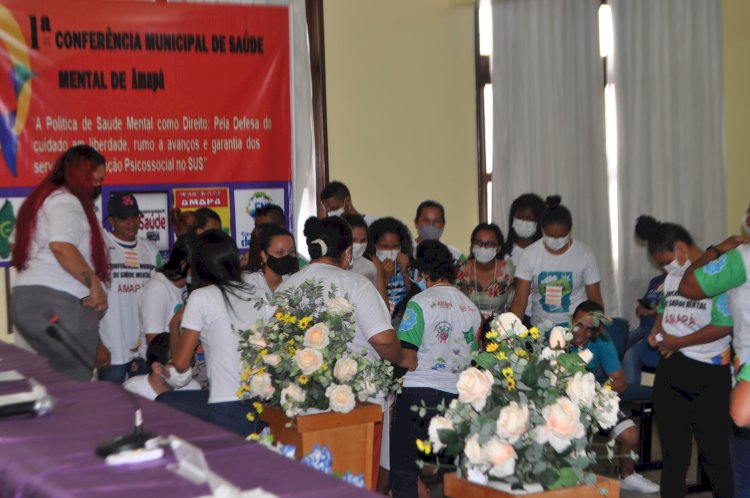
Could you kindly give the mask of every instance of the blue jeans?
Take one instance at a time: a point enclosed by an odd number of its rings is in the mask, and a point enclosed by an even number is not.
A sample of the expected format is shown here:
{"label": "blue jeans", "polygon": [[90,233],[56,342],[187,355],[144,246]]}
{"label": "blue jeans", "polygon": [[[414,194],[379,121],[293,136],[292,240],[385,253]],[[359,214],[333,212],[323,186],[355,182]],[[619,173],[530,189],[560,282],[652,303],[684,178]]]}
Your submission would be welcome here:
{"label": "blue jeans", "polygon": [[731,457],[734,479],[734,498],[750,498],[750,429],[744,429],[735,427],[730,442]]}
{"label": "blue jeans", "polygon": [[134,359],[124,364],[112,365],[108,367],[98,369],[97,374],[98,381],[108,381],[121,384],[127,379],[136,375],[144,375],[149,373],[145,363],[141,361],[138,362]]}
{"label": "blue jeans", "polygon": [[163,393],[156,397],[156,401],[167,405],[177,410],[188,414],[205,421],[212,422],[209,415],[208,404],[208,398],[209,392],[204,390],[188,390],[186,391],[168,391]]}
{"label": "blue jeans", "polygon": [[[259,417],[251,402],[242,400],[228,402],[212,403],[208,403],[208,412],[210,421],[215,424],[231,432],[236,433],[246,438],[249,434],[260,432],[265,425],[261,422]],[[255,416],[255,420],[251,423],[247,417],[250,412]]]}

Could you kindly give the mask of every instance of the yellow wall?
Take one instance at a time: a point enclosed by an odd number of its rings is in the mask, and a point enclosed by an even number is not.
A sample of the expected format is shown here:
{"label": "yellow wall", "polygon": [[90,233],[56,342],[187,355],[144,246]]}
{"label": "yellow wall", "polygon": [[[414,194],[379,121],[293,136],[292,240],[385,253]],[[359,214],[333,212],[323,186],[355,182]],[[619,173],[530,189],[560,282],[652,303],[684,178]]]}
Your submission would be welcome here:
{"label": "yellow wall", "polygon": [[725,105],[727,208],[727,226],[730,233],[738,233],[742,213],[747,209],[750,202],[750,63],[750,2],[746,0],[723,0],[724,71]]}
{"label": "yellow wall", "polygon": [[445,205],[447,219],[444,240],[467,252],[469,234],[478,221],[473,4],[445,0],[325,0],[324,7],[330,179],[342,180],[351,190],[354,205],[359,211],[377,216],[392,215],[406,223],[412,231],[416,207],[422,200],[433,198]]}

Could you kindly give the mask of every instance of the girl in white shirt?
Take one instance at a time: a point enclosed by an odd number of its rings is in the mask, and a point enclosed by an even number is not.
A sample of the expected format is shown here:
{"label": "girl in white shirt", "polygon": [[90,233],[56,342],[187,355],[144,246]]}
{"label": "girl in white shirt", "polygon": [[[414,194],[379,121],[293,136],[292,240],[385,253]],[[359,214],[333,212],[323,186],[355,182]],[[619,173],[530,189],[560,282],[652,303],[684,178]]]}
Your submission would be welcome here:
{"label": "girl in white shirt", "polygon": [[299,270],[298,257],[294,239],[291,233],[276,224],[264,223],[256,227],[254,238],[257,237],[259,244],[251,244],[248,272],[243,273],[243,280],[250,285],[259,287],[263,294],[271,294],[277,289],[285,278]]}

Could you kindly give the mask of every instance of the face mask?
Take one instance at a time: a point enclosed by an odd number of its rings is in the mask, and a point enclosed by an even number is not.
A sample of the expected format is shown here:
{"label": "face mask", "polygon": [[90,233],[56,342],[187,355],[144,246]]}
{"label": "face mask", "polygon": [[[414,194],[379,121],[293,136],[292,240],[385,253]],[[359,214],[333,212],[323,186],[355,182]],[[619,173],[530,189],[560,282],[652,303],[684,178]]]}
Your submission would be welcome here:
{"label": "face mask", "polygon": [[293,273],[295,269],[296,258],[291,255],[287,255],[279,258],[269,255],[268,256],[266,264],[268,265],[270,269],[279,275],[284,275]]}
{"label": "face mask", "polygon": [[518,218],[514,218],[513,221],[512,226],[514,230],[519,238],[526,239],[530,238],[534,236],[537,230],[537,223],[535,222],[524,220]]}
{"label": "face mask", "polygon": [[431,225],[419,225],[418,228],[418,233],[423,240],[439,240],[443,232],[443,228],[436,227]]}
{"label": "face mask", "polygon": [[750,214],[746,213],[743,215],[742,224],[742,228],[744,233],[749,237],[750,237],[750,225],[748,225],[748,217],[750,217]]}
{"label": "face mask", "polygon": [[422,275],[418,273],[416,274],[417,278],[418,279],[413,282],[423,291],[427,289],[427,282],[426,278]]}
{"label": "face mask", "polygon": [[328,210],[327,214],[329,217],[336,216],[341,216],[343,215],[345,210],[343,206],[335,210],[329,211]]}
{"label": "face mask", "polygon": [[486,248],[474,245],[472,251],[474,256],[479,263],[487,263],[495,259],[498,251],[494,248]]}
{"label": "face mask", "polygon": [[687,257],[685,263],[681,265],[675,254],[675,259],[668,264],[664,266],[664,270],[669,274],[679,277],[683,276],[688,267],[693,263]]}
{"label": "face mask", "polygon": [[570,240],[570,236],[569,234],[565,236],[557,238],[551,237],[544,235],[543,237],[544,245],[548,248],[553,251],[558,251],[563,249],[569,244]]}
{"label": "face mask", "polygon": [[93,200],[95,200],[101,195],[102,191],[102,187],[100,186],[94,186],[92,192],[91,196]]}
{"label": "face mask", "polygon": [[160,375],[168,385],[174,389],[179,389],[187,385],[192,379],[192,369],[188,368],[185,372],[180,373],[176,370],[174,366],[170,365],[166,368],[168,375]]}
{"label": "face mask", "polygon": [[362,257],[367,247],[367,243],[353,243],[353,248],[352,250],[353,254],[353,258],[357,259]]}
{"label": "face mask", "polygon": [[393,250],[381,250],[377,249],[376,252],[376,257],[382,262],[389,260],[396,261],[398,255],[399,255],[400,251],[395,249]]}

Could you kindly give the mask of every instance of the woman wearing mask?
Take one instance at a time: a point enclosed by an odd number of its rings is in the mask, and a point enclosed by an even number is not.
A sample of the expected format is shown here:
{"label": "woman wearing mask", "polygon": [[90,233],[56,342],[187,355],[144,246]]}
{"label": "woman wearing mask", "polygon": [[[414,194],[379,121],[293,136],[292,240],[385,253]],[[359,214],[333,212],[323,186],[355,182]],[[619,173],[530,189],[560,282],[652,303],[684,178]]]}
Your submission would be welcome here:
{"label": "woman wearing mask", "polygon": [[546,208],[541,217],[542,238],[525,249],[515,273],[515,294],[511,310],[518,317],[523,316],[530,297],[532,309],[531,323],[537,325],[548,319],[553,324],[567,324],[570,316],[577,306],[585,300],[592,300],[603,306],[603,300],[601,295],[599,269],[591,249],[579,241],[571,238],[572,215],[566,207],[560,204],[560,196],[549,196],[546,201]]}
{"label": "woman wearing mask", "polygon": [[515,267],[518,267],[521,255],[525,249],[542,237],[542,233],[540,224],[540,220],[545,208],[544,200],[536,194],[532,193],[527,193],[520,196],[513,201],[510,208],[508,225],[509,227],[507,240],[503,248],[503,253],[512,260]]}
{"label": "woman wearing mask", "polygon": [[456,287],[471,299],[485,317],[495,313],[503,313],[509,304],[508,296],[512,293],[514,266],[510,260],[505,259],[502,251],[503,243],[503,236],[499,227],[495,224],[481,223],[471,233],[471,255],[468,260],[460,264],[456,280]]}
{"label": "woman wearing mask", "polygon": [[411,238],[407,227],[395,218],[387,217],[375,220],[369,228],[369,242],[368,251],[373,254],[372,261],[376,268],[382,267],[385,281],[389,312],[393,312],[396,307],[406,296],[412,285],[409,275],[409,264],[412,251]]}
{"label": "woman wearing mask", "polygon": [[662,448],[663,468],[661,478],[662,496],[683,497],[686,491],[685,479],[690,459],[692,437],[695,436],[701,462],[716,496],[732,496],[732,473],[729,452],[730,424],[729,409],[731,384],[729,363],[732,325],[726,293],[712,298],[694,300],[681,296],[678,291],[683,276],[691,263],[703,257],[703,251],[694,244],[691,236],[683,227],[670,223],[660,223],[648,216],[640,216],[637,221],[635,231],[637,236],[647,242],[650,255],[667,272],[662,300],[657,309],[657,319],[647,339],[652,348],[658,348],[663,357],[657,369],[653,392],[653,399]]}
{"label": "woman wearing mask", "polygon": [[[12,263],[19,271],[15,280],[11,302],[11,317],[20,334],[39,354],[48,358],[53,368],[77,380],[86,381],[91,379],[91,368],[87,368],[79,358],[85,359],[86,363],[93,364],[99,341],[98,331],[99,321],[107,308],[107,297],[103,285],[109,281],[107,250],[100,224],[94,210],[94,201],[99,196],[106,169],[104,157],[88,145],[78,145],[69,149],[56,160],[51,171],[25,200],[20,209],[15,227]],[[59,324],[61,340],[50,336],[47,331],[53,320]]]}
{"label": "woman wearing mask", "polygon": [[[265,297],[259,288],[243,282],[238,250],[234,241],[221,230],[209,230],[202,233],[197,240],[193,265],[193,289],[184,310],[179,328],[176,318],[170,324],[170,340],[173,366],[169,370],[170,385],[179,388],[187,384],[192,378],[190,367],[199,338],[203,347],[210,381],[207,410],[210,421],[232,432],[245,436],[258,430],[258,422],[251,423],[246,415],[254,409],[249,402],[237,399],[237,392],[241,386],[241,357],[239,351],[239,331],[247,329],[259,320],[269,320],[274,311],[268,307],[257,309],[254,304],[256,300]],[[202,407],[196,407],[195,412],[200,413]]]}
{"label": "woman wearing mask", "polygon": [[372,255],[368,251],[368,226],[364,218],[359,215],[343,215],[342,218],[348,222],[352,230],[353,244],[353,261],[351,270],[366,277],[370,280],[387,303],[386,280],[382,264],[375,265],[372,259]]}
{"label": "woman wearing mask", "polygon": [[263,295],[272,294],[281,284],[284,279],[298,270],[298,260],[294,238],[287,230],[275,224],[268,223],[257,226],[256,234],[259,242],[257,246],[258,254],[251,254],[249,271],[243,273],[243,280],[248,284],[258,288]]}

